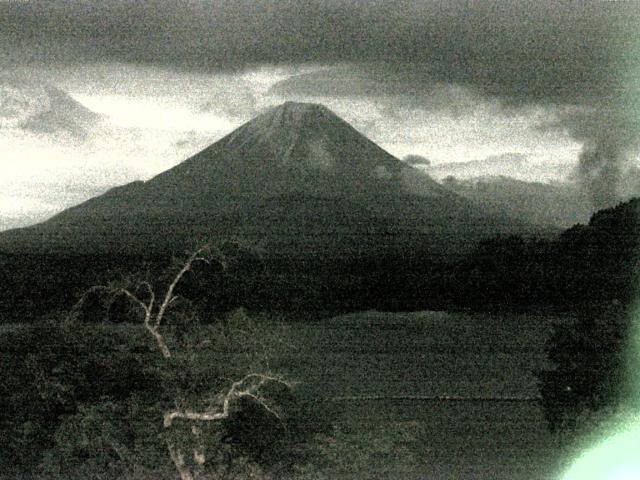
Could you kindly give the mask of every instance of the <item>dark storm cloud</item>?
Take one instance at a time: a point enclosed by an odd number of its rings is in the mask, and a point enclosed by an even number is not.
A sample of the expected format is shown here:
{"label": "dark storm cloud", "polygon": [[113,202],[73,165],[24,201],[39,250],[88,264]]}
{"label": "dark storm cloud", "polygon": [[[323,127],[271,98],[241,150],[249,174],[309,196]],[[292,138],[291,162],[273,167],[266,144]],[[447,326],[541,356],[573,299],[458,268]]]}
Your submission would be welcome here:
{"label": "dark storm cloud", "polygon": [[640,149],[640,119],[638,105],[639,98],[635,97],[623,104],[612,104],[570,113],[562,117],[548,128],[563,128],[569,135],[583,143],[576,174],[579,180],[591,196],[593,205],[597,208],[609,206],[628,196],[639,194],[640,179],[637,160]]}
{"label": "dark storm cloud", "polygon": [[423,77],[472,85],[490,93],[513,99],[566,99],[576,95],[599,96],[607,93],[622,59],[618,57],[628,39],[632,2],[542,2],[382,1],[358,2],[354,0],[305,1],[301,0],[212,2],[190,0],[181,2],[155,1],[138,2],[110,1],[7,2],[0,5],[0,35],[6,45],[5,61],[96,61],[108,59],[127,62],[159,64],[182,68],[202,69],[237,68],[256,63],[346,62],[373,65],[378,75],[403,67],[407,82],[418,88]]}

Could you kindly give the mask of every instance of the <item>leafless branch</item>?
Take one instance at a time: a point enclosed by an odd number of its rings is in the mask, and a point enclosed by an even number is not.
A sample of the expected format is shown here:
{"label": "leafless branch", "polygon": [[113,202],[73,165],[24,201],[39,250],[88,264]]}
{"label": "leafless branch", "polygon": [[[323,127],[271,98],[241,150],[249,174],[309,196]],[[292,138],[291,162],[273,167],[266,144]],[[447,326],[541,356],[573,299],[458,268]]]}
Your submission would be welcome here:
{"label": "leafless branch", "polygon": [[[87,290],[71,310],[71,315],[76,315],[90,294],[96,292],[103,292],[113,297],[120,293],[126,295],[128,299],[141,308],[144,313],[144,326],[155,339],[164,358],[171,358],[171,352],[164,338],[159,329],[168,307],[179,298],[173,294],[178,284],[187,272],[191,270],[195,262],[203,262],[210,265],[212,261],[205,254],[211,251],[210,245],[204,245],[191,254],[169,285],[158,310],[154,313],[154,308],[156,300],[156,295],[153,286],[147,281],[141,281],[137,283],[137,287],[144,287],[148,294],[148,301],[146,302],[128,288],[122,288],[102,286],[94,286]],[[217,260],[224,269],[226,265],[224,259],[220,253]]]}
{"label": "leafless branch", "polygon": [[234,400],[245,397],[250,398],[263,407],[267,411],[275,417],[281,420],[280,414],[272,407],[267,402],[259,393],[260,389],[268,383],[278,383],[290,388],[292,384],[280,378],[263,374],[252,373],[233,383],[227,392],[221,398],[220,403],[222,408],[215,409],[210,409],[200,412],[196,412],[188,410],[176,410],[168,412],[164,415],[164,427],[167,428],[171,426],[174,420],[178,418],[195,421],[215,421],[224,419],[229,417],[231,406]]}
{"label": "leafless branch", "polygon": [[[154,321],[156,328],[160,326],[167,308],[177,297],[173,295],[176,287],[185,274],[192,269],[194,262],[203,262],[210,265],[212,261],[203,254],[211,249],[210,245],[206,245],[193,252],[171,282],[168,288]],[[224,269],[225,267],[225,263],[223,258],[216,259]]]}
{"label": "leafless branch", "polygon": [[185,462],[184,457],[180,450],[173,445],[169,443],[168,448],[170,456],[180,476],[181,480],[194,480],[194,477],[191,473]]}
{"label": "leafless branch", "polygon": [[99,293],[110,294],[112,290],[108,287],[99,285],[98,286],[94,286],[84,291],[82,295],[78,301],[73,305],[70,311],[70,317],[74,317],[77,316],[86,301],[91,294],[101,292]]}
{"label": "leafless branch", "polygon": [[135,295],[126,289],[120,289],[119,292],[124,294],[143,309],[145,314],[144,321],[144,325],[145,327],[155,339],[164,358],[171,358],[171,353],[162,335],[159,331],[157,324],[152,321],[153,308],[155,300],[155,294],[151,286],[147,281],[142,283],[147,286],[150,293],[149,303],[147,305]]}
{"label": "leafless branch", "polygon": [[[171,427],[175,419],[182,419],[203,422],[222,420],[229,417],[232,403],[240,398],[249,398],[264,408],[269,414],[282,421],[280,413],[268,403],[266,399],[260,395],[260,388],[269,383],[278,383],[290,388],[290,383],[281,378],[264,374],[252,373],[233,383],[226,393],[217,397],[218,409],[210,408],[201,412],[186,410],[176,410],[168,412],[164,415],[164,428]],[[182,451],[173,444],[168,445],[170,455],[182,480],[193,480],[194,476],[186,465]],[[193,452],[194,461],[202,466],[206,461],[204,453],[194,447]],[[192,432],[195,434],[200,430],[192,427]]]}

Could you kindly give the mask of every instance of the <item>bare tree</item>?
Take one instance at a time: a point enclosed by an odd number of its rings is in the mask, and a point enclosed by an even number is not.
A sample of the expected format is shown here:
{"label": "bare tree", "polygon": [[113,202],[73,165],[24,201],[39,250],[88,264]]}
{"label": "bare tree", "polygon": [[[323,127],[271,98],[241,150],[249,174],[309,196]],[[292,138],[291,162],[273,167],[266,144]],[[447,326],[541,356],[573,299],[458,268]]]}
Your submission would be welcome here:
{"label": "bare tree", "polygon": [[171,352],[160,330],[163,320],[168,309],[179,297],[175,293],[176,288],[185,275],[198,263],[210,265],[214,262],[218,263],[222,268],[226,268],[226,258],[217,250],[206,244],[192,253],[181,267],[168,286],[161,302],[156,303],[156,293],[150,282],[145,280],[139,280],[135,282],[133,288],[114,285],[106,286],[94,286],[86,291],[72,309],[72,314],[77,314],[89,296],[95,293],[103,293],[112,301],[118,294],[125,294],[133,303],[141,308],[144,314],[144,326],[156,341],[164,358],[171,358]]}
{"label": "bare tree", "polygon": [[[135,305],[140,307],[144,315],[144,326],[155,340],[163,358],[170,361],[172,353],[160,329],[168,309],[179,298],[175,292],[178,285],[185,275],[199,262],[209,265],[216,261],[224,270],[226,266],[226,259],[218,250],[205,245],[192,253],[171,280],[163,296],[158,296],[149,280],[137,281],[132,288],[112,286],[96,286],[86,291],[73,308],[71,314],[77,314],[86,298],[93,293],[104,293],[112,299],[117,295],[124,294]],[[282,417],[276,406],[272,404],[263,392],[263,388],[269,384],[278,384],[290,389],[293,385],[283,378],[269,374],[252,372],[233,382],[225,389],[212,396],[208,407],[202,410],[175,409],[165,412],[163,416],[163,427],[170,430],[176,420],[192,422],[191,431],[194,438],[198,437],[201,431],[197,424],[203,422],[219,422],[229,418],[232,412],[232,407],[241,400],[248,399],[256,403],[268,414],[282,422]],[[167,445],[170,456],[182,480],[195,480],[196,476],[185,456],[184,447],[168,440]],[[194,464],[202,466],[207,462],[202,442],[196,442],[191,452]]]}

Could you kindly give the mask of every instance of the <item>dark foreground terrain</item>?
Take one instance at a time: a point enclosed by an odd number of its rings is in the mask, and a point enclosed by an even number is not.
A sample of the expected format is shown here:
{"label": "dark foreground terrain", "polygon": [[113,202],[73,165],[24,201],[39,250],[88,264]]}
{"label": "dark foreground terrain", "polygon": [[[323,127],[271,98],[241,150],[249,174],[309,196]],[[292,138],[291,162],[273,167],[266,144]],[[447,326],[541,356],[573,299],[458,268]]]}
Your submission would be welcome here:
{"label": "dark foreground terrain", "polygon": [[329,462],[324,473],[333,478],[510,479],[557,479],[562,459],[560,440],[549,433],[544,420],[533,371],[546,367],[543,345],[558,318],[521,315],[485,315],[432,312],[397,314],[365,312],[335,318],[321,323],[289,326],[290,333],[300,350],[282,360],[282,368],[294,378],[304,379],[301,388],[315,389],[318,395],[333,399],[335,439],[327,444]]}
{"label": "dark foreground terrain", "polygon": [[[512,480],[557,479],[570,447],[547,429],[533,372],[546,366],[543,346],[554,324],[567,319],[527,315],[499,315],[434,312],[406,313],[383,313],[371,311],[308,322],[253,316],[254,320],[264,331],[277,332],[276,348],[270,349],[264,364],[269,370],[295,382],[296,393],[318,407],[316,419],[325,425],[306,440],[312,453],[303,458],[286,477],[304,479],[436,479]],[[107,326],[115,334],[126,333],[137,342],[150,343],[140,358],[155,358],[157,353],[141,327],[133,325]],[[200,363],[212,362],[211,366],[240,365],[247,354],[225,351],[214,353]],[[3,325],[1,336],[21,331],[23,327]],[[161,478],[174,478],[168,466]],[[118,478],[150,478],[124,475]],[[152,415],[149,426],[157,423]]]}

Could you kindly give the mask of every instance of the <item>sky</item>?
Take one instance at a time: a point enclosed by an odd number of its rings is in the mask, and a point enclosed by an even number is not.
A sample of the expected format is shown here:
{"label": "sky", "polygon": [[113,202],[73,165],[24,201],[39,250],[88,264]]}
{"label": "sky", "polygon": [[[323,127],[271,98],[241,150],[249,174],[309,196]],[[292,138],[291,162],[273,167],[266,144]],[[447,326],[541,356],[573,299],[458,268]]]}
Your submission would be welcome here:
{"label": "sky", "polygon": [[595,207],[610,205],[626,194],[638,192],[640,139],[638,15],[639,3],[628,1],[468,1],[378,0],[180,1],[58,1],[0,0],[0,229],[32,223],[116,185],[153,176],[187,158],[269,107],[290,100],[321,102],[391,153],[437,175],[446,172],[445,163],[462,162],[481,172],[485,165],[523,179],[549,181],[567,179],[578,182],[589,192]]}

